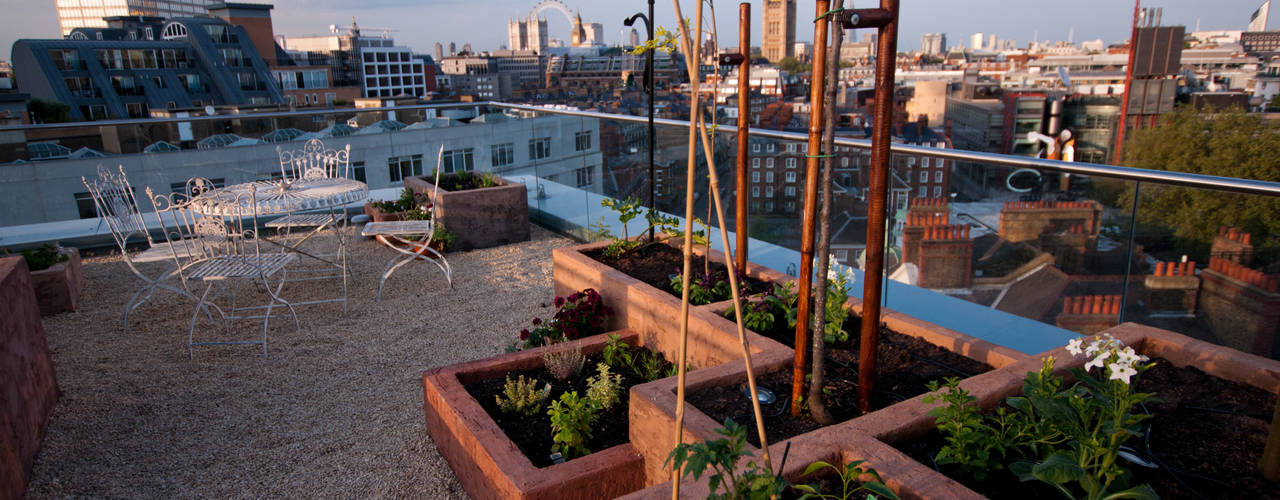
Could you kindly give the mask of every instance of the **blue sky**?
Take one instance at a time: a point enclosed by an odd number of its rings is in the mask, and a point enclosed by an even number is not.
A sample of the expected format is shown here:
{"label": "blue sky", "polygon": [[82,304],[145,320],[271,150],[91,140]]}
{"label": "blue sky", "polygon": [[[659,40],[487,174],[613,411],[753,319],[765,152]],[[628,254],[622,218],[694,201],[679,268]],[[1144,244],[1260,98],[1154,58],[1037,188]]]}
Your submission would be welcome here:
{"label": "blue sky", "polygon": [[[326,32],[330,24],[349,24],[353,15],[362,27],[389,27],[398,30],[390,33],[400,45],[406,45],[421,53],[430,53],[434,43],[471,43],[474,50],[491,50],[505,44],[507,19],[526,16],[537,1],[524,0],[274,0],[272,11],[276,34],[299,35]],[[1075,42],[1100,38],[1109,43],[1128,39],[1134,3],[1123,0],[1077,0],[1052,2],[1041,0],[902,0],[899,50],[917,49],[922,33],[946,32],[949,44],[965,43],[973,32],[993,33],[1003,39],[1015,39],[1021,47],[1038,34],[1039,40],[1065,40],[1073,27]],[[1244,29],[1250,16],[1262,0],[1147,0],[1142,7],[1163,7],[1163,25],[1183,24],[1191,32],[1199,21],[1201,29]],[[0,17],[0,44],[5,48],[0,58],[7,60],[13,41],[19,38],[58,38],[54,0],[0,0],[6,14]],[[647,8],[645,0],[563,0],[570,9],[580,12],[584,21],[604,23],[607,43],[617,42],[624,17]],[[717,14],[723,46],[736,46],[738,1],[716,1]],[[798,41],[812,41],[813,1],[799,1],[797,7]],[[670,27],[675,25],[671,0],[655,0],[657,24]],[[569,25],[560,14],[546,10],[552,37],[567,39]],[[753,3],[753,44],[759,45],[761,0]],[[681,4],[687,17],[693,17],[695,2],[686,0]],[[1280,19],[1273,13],[1269,29],[1280,28]],[[873,7],[879,3],[857,2],[857,7]]]}

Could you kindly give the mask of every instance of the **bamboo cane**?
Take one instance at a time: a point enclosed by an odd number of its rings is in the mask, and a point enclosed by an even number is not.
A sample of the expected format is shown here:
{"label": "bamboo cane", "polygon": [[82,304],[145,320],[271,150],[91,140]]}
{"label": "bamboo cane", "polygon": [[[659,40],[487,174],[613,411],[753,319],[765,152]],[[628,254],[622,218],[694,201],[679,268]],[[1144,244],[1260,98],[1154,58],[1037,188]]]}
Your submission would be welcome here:
{"label": "bamboo cane", "polygon": [[[700,96],[698,62],[700,55],[699,45],[690,42],[688,32],[680,7],[679,0],[672,0],[680,30],[682,48],[685,54],[690,80],[694,87],[694,91],[691,97],[690,122],[686,181],[685,220],[685,236],[682,246],[683,257],[682,278],[682,297],[680,327],[680,344],[677,363],[677,384],[676,418],[673,448],[682,443],[685,393],[688,325],[690,304],[689,299],[690,270],[692,257],[693,213],[694,181],[696,173],[696,148],[697,132],[693,125],[700,114],[699,103]],[[681,467],[673,467],[672,476],[672,499],[678,500],[681,472]],[[695,21],[697,39],[701,39],[702,13],[702,1],[698,0]]]}

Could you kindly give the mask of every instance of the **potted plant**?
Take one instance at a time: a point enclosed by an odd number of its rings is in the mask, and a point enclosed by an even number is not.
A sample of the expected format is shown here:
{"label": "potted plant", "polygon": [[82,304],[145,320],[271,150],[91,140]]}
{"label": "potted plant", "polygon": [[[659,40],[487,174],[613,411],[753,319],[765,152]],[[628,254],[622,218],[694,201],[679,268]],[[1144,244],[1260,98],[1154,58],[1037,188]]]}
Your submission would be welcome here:
{"label": "potted plant", "polygon": [[421,210],[420,201],[411,189],[407,187],[401,193],[399,199],[384,201],[367,201],[364,206],[364,213],[369,216],[372,221],[377,222],[405,220],[406,212],[413,210]]}
{"label": "potted plant", "polygon": [[404,185],[435,206],[436,216],[441,223],[454,229],[456,238],[454,246],[458,251],[490,247],[528,240],[530,236],[526,187],[522,183],[510,181],[489,173],[478,175],[463,171],[454,173],[444,173],[439,176],[440,185],[438,191],[433,183],[435,175],[407,177]]}
{"label": "potted plant", "polygon": [[47,244],[38,248],[23,250],[21,254],[31,273],[33,285],[42,316],[77,310],[81,293],[84,287],[83,264],[78,250],[73,247],[64,247],[54,244]]}

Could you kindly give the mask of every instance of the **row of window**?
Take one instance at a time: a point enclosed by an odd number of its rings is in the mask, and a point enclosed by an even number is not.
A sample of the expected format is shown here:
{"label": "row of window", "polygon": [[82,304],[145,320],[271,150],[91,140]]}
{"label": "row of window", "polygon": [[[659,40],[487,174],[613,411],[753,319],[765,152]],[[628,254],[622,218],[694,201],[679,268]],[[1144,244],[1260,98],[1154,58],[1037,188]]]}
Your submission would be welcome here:
{"label": "row of window", "polygon": [[327,73],[323,70],[314,70],[312,71],[277,71],[273,72],[275,77],[283,90],[321,89],[329,87]]}
{"label": "row of window", "polygon": [[[785,172],[785,183],[795,183],[797,180],[797,175],[795,171]],[[765,183],[774,183],[774,172],[766,172],[765,179]],[[760,172],[757,171],[752,173],[751,180],[754,184],[760,182]]]}
{"label": "row of window", "polygon": [[424,81],[423,77],[419,75],[411,77],[410,76],[376,77],[372,77],[366,78],[366,87],[378,87],[401,86],[415,85],[419,86],[423,85]]}
{"label": "row of window", "polygon": [[[190,66],[185,49],[96,49],[95,55],[102,66],[106,69],[113,70],[136,69],[172,69],[185,68]],[[51,58],[60,69],[78,69],[82,67],[74,50],[60,50],[50,50]]]}
{"label": "row of window", "polygon": [[363,56],[363,61],[367,63],[374,62],[412,62],[411,54],[408,52],[365,52],[361,55]]}
{"label": "row of window", "polygon": [[421,64],[408,64],[390,65],[382,64],[380,65],[364,65],[364,72],[366,75],[381,74],[394,74],[398,73],[417,74],[423,73],[423,69]]}
{"label": "row of window", "polygon": [[[795,197],[797,192],[796,187],[794,186],[786,186],[784,189],[784,196],[789,197]],[[774,197],[774,188],[770,185],[766,185],[764,189],[764,197]],[[760,186],[753,186],[751,191],[752,197],[760,197]]]}

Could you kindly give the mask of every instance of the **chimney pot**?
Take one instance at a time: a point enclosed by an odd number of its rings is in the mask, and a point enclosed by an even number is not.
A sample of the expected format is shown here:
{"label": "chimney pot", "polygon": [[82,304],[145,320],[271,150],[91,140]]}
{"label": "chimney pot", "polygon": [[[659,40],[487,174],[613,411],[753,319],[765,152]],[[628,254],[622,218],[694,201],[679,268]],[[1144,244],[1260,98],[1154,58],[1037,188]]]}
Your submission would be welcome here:
{"label": "chimney pot", "polygon": [[1155,269],[1155,276],[1163,276],[1165,268],[1165,262],[1157,262]]}

